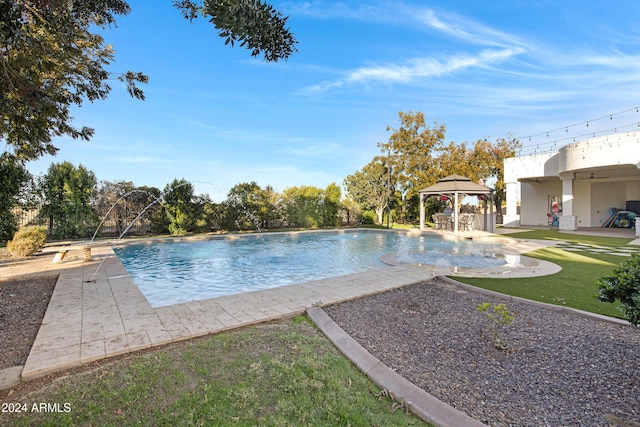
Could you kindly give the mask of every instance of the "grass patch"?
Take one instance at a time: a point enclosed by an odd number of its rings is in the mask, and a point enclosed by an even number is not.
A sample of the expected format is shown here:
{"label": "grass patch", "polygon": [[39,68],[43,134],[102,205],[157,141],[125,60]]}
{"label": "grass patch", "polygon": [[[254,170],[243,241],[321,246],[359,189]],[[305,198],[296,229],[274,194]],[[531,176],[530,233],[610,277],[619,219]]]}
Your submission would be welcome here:
{"label": "grass patch", "polygon": [[609,237],[586,235],[582,235],[570,233],[562,233],[557,230],[541,229],[503,234],[501,235],[519,239],[526,239],[549,240],[563,241],[587,244],[607,246],[625,246],[634,239],[629,238]]}
{"label": "grass patch", "polygon": [[[607,303],[598,301],[596,279],[609,274],[620,264],[626,262],[629,258],[602,253],[593,253],[586,251],[575,252],[553,247],[547,247],[525,254],[529,256],[545,260],[558,264],[562,269],[558,274],[539,277],[499,279],[493,278],[480,278],[452,277],[458,281],[482,288],[528,299],[565,306],[624,319],[619,302]],[[587,236],[563,233],[553,230],[535,230],[530,232],[514,233],[510,237],[525,239],[557,240],[615,248],[625,245],[633,239]]]}
{"label": "grass patch", "polygon": [[394,410],[392,400],[379,398],[380,390],[332,346],[329,341],[303,316],[293,319],[256,326],[218,335],[177,344],[103,365],[86,373],[65,377],[30,395],[12,396],[10,400],[27,403],[30,408],[33,402],[68,403],[71,411],[67,413],[30,413],[19,415],[3,414],[3,422],[12,425],[230,425],[248,426],[259,425],[287,426],[294,425],[316,426],[337,425],[367,426],[374,425],[422,425],[422,421],[411,414]]}

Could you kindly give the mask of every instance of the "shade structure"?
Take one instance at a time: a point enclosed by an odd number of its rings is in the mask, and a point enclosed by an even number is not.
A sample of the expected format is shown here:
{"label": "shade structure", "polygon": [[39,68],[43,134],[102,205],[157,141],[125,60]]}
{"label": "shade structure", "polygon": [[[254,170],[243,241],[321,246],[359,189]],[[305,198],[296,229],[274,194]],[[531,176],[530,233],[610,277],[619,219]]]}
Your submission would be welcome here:
{"label": "shade structure", "polygon": [[[458,218],[459,210],[458,201],[460,196],[475,195],[486,195],[492,202],[494,190],[484,185],[472,182],[470,178],[463,176],[454,174],[441,179],[435,184],[419,191],[420,199],[420,229],[424,230],[425,214],[424,202],[426,198],[436,195],[448,197],[452,201],[454,218],[454,231],[458,232]],[[491,210],[493,206],[491,202]]]}

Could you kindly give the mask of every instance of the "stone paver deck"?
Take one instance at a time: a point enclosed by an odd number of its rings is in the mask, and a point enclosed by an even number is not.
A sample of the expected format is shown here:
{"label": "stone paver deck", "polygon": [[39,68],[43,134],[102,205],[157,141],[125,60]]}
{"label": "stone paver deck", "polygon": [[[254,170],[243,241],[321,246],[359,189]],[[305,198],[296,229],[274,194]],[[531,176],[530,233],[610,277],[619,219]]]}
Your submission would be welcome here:
{"label": "stone paver deck", "polygon": [[[190,338],[303,313],[307,308],[335,303],[429,279],[434,275],[429,270],[414,266],[399,266],[276,288],[156,308],[152,307],[109,247],[94,248],[94,261],[79,263],[78,267],[62,270],[42,324],[22,373],[23,380],[36,378],[52,372],[76,366],[104,358]],[[95,273],[99,263],[105,258],[102,267]]]}

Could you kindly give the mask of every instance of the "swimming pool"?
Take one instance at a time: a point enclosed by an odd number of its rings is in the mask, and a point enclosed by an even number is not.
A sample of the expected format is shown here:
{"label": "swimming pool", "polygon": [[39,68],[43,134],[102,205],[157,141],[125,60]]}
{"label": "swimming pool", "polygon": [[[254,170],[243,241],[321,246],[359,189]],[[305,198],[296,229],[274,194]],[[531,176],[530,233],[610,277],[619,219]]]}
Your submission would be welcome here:
{"label": "swimming pool", "polygon": [[265,289],[370,270],[389,266],[381,258],[388,262],[401,263],[446,265],[471,268],[503,265],[506,260],[493,254],[499,245],[465,240],[445,240],[435,236],[413,236],[405,233],[365,230],[347,230],[335,232],[303,232],[233,236],[192,241],[156,241],[145,243],[124,245],[113,249],[126,269],[152,306],[156,307],[244,292]]}

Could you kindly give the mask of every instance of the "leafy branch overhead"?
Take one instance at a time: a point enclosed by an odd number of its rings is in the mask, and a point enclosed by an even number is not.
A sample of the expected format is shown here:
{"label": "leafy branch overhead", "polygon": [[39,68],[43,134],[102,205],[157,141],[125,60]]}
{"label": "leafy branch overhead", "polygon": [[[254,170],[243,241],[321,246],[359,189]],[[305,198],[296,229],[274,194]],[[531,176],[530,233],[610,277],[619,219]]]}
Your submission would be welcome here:
{"label": "leafy branch overhead", "polygon": [[[3,119],[0,123],[0,139],[4,139],[12,155],[21,160],[35,159],[45,154],[54,154],[57,150],[52,143],[52,138],[63,135],[88,140],[93,134],[93,128],[72,126],[71,105],[80,105],[86,100],[92,101],[106,98],[112,88],[106,83],[112,75],[104,68],[114,60],[114,52],[111,46],[105,43],[101,36],[90,31],[94,27],[103,28],[115,24],[115,17],[129,13],[128,3],[119,0],[55,1],[1,0],[0,6],[0,103]],[[125,78],[129,84],[135,86],[135,82],[146,82],[146,76],[133,73]]]}
{"label": "leafy branch overhead", "polygon": [[[0,124],[0,139],[5,142],[5,154],[19,161],[34,160],[46,154],[54,155],[58,150],[52,142],[55,137],[66,136],[76,139],[90,140],[95,130],[86,126],[74,126],[71,107],[107,98],[111,90],[109,81],[118,80],[125,84],[128,92],[132,97],[144,100],[144,93],[138,85],[148,83],[148,78],[144,73],[129,71],[115,75],[106,69],[115,61],[115,51],[96,30],[104,29],[116,26],[116,18],[127,15],[131,9],[125,0],[0,0],[0,110],[2,117]],[[173,2],[188,20],[194,19],[200,15],[208,17],[228,44],[249,47],[253,56],[263,54],[266,61],[285,59],[296,50],[294,36],[286,27],[287,18],[271,6],[259,0],[203,1],[180,0]]]}
{"label": "leafy branch overhead", "polygon": [[219,31],[218,35],[225,39],[225,43],[233,46],[237,43],[241,46],[251,50],[251,55],[255,57],[263,53],[266,62],[276,62],[281,59],[286,59],[297,50],[295,46],[297,42],[294,35],[286,26],[288,18],[284,16],[271,5],[260,0],[205,0],[203,4],[189,0],[176,0],[173,5],[181,10],[185,18],[191,21],[201,14],[208,18]]}

